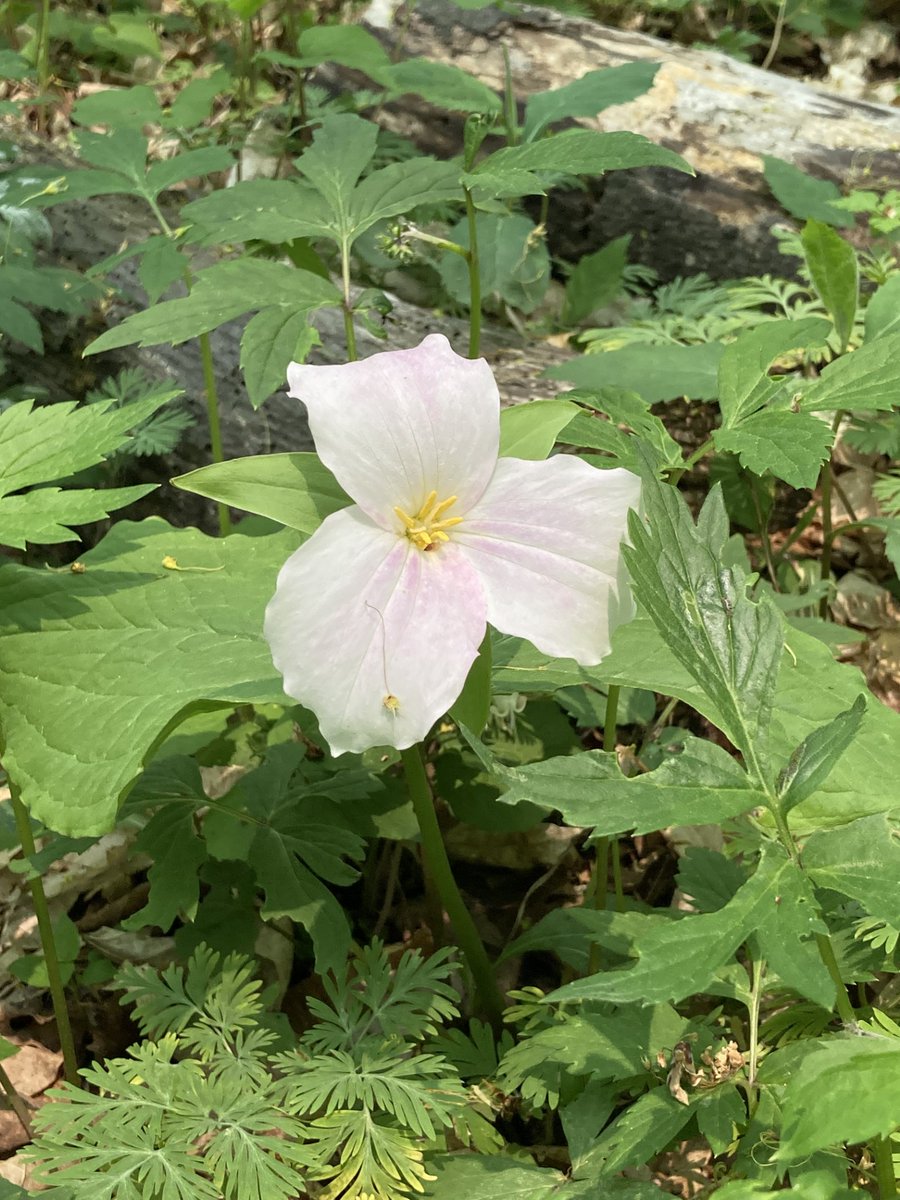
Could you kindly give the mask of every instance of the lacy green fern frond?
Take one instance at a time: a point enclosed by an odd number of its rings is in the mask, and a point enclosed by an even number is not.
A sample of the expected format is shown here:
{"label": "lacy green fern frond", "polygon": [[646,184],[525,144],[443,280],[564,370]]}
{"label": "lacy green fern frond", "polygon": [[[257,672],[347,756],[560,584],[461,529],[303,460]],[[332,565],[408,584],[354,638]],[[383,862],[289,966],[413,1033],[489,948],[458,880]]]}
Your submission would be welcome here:
{"label": "lacy green fern frond", "polygon": [[[885,515],[892,516],[900,515],[900,470],[893,470],[880,476],[873,485],[873,493]],[[897,421],[898,433],[900,433],[900,421]]]}
{"label": "lacy green fern frond", "polygon": [[900,931],[887,922],[878,918],[865,917],[855,922],[853,935],[855,939],[862,940],[869,944],[872,948],[882,950],[888,958],[893,956],[900,942]]}
{"label": "lacy green fern frond", "polygon": [[321,1159],[327,1163],[337,1160],[337,1166],[324,1166],[316,1177],[327,1183],[321,1194],[323,1200],[352,1197],[356,1200],[395,1200],[410,1193],[422,1193],[426,1182],[433,1180],[424,1163],[424,1154],[408,1136],[386,1121],[377,1119],[367,1110],[331,1113],[314,1122],[310,1132]]}
{"label": "lacy green fern frond", "polygon": [[[169,454],[176,448],[184,432],[196,423],[193,417],[176,405],[168,404],[135,425],[131,439],[118,453],[138,457]],[[157,384],[140,368],[125,368],[116,375],[109,377],[86,395],[87,402],[114,399],[116,407],[126,407],[153,394],[175,395],[170,388]]]}
{"label": "lacy green fern frond", "polygon": [[795,1041],[819,1037],[830,1025],[833,1015],[828,1011],[811,1002],[797,1001],[764,1021],[760,1027],[760,1038],[762,1042],[778,1048]]}
{"label": "lacy green fern frond", "polygon": [[301,1045],[311,1053],[334,1049],[348,1049],[374,1032],[387,1037],[400,1037],[408,1041],[419,1040],[436,1032],[439,1023],[453,1019],[457,1014],[456,993],[447,980],[452,968],[449,950],[442,950],[425,960],[418,952],[404,953],[393,970],[382,943],[377,940],[357,953],[347,978],[339,980],[329,977],[323,980],[329,1003],[310,998],[309,1006],[319,1023],[301,1037]]}
{"label": "lacy green fern frond", "polygon": [[469,1023],[469,1033],[457,1028],[449,1028],[429,1042],[429,1048],[442,1055],[459,1073],[464,1080],[483,1079],[495,1073],[501,1057],[514,1046],[514,1040],[508,1030],[504,1030],[498,1043],[490,1026],[474,1017]]}

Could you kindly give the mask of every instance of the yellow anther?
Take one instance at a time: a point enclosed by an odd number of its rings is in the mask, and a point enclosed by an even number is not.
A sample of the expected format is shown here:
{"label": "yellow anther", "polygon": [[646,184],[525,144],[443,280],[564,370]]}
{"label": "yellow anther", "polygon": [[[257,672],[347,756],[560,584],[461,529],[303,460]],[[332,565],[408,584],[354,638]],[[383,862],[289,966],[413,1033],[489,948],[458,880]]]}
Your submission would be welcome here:
{"label": "yellow anther", "polygon": [[443,514],[456,503],[458,497],[453,495],[438,503],[436,491],[432,490],[416,513],[412,516],[398,506],[393,510],[404,525],[404,533],[416,547],[424,551],[434,550],[440,542],[449,541],[449,537],[445,531],[461,523],[462,517],[444,517]]}
{"label": "yellow anther", "polygon": [[392,715],[396,715],[400,707],[400,700],[394,695],[389,693],[383,697],[383,705]]}

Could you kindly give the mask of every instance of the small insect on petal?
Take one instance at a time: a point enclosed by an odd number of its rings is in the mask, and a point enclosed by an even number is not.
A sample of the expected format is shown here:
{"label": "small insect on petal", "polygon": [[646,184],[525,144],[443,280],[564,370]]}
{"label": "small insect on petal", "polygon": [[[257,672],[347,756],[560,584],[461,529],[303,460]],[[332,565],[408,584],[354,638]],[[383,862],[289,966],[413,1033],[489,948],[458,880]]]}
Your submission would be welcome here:
{"label": "small insect on petal", "polygon": [[384,696],[382,703],[384,707],[393,714],[396,714],[400,708],[400,701],[394,694],[388,694]]}

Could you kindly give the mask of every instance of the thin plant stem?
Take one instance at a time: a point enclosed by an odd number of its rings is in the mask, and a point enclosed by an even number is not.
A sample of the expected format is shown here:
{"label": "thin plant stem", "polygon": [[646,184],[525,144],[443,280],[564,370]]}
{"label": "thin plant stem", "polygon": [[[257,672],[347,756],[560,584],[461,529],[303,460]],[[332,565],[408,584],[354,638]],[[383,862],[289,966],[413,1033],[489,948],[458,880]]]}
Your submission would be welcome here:
{"label": "thin plant stem", "polygon": [[357,353],[350,285],[350,275],[349,248],[345,241],[341,244],[341,261],[343,296],[342,306],[348,361],[356,361]]}
{"label": "thin plant stem", "polygon": [[37,47],[37,68],[39,93],[42,97],[48,88],[50,80],[50,19],[51,9],[50,0],[42,0],[38,14]]}
{"label": "thin plant stem", "polygon": [[879,1200],[893,1200],[897,1195],[897,1186],[893,1163],[892,1139],[889,1135],[871,1139],[870,1146],[874,1162],[876,1179],[878,1187]]}
{"label": "thin plant stem", "polygon": [[504,115],[504,123],[506,127],[507,141],[510,146],[515,146],[519,140],[519,134],[516,105],[515,93],[513,88],[508,47],[504,45],[502,50],[504,65],[504,99],[503,103]]}
{"label": "thin plant stem", "polygon": [[480,357],[480,343],[482,312],[481,286],[477,232],[476,211],[471,192],[468,188],[464,188],[468,230],[468,250],[466,255],[469,277],[470,329],[468,357],[474,359]]}
{"label": "thin plant stem", "polygon": [[477,1003],[496,1030],[502,1026],[503,1003],[487,953],[455,881],[441,833],[420,747],[414,746],[400,752],[412,804],[419,827],[424,858],[428,873],[452,924],[456,940],[468,964],[475,982]]}
{"label": "thin plant stem", "polygon": [[656,739],[669,722],[679,701],[677,697],[671,697],[667,702],[662,712],[649,729],[645,735],[638,750],[637,757],[640,760],[648,746]]}
{"label": "thin plant stem", "polygon": [[[75,1086],[80,1086],[75,1045],[65,995],[53,928],[42,880],[33,870],[28,873],[28,883],[38,928],[47,974],[50,994],[58,1031],[66,1079]],[[18,787],[10,780],[10,798],[20,843],[24,855],[29,858],[35,854],[36,849],[27,809],[21,799]]]}
{"label": "thin plant stem", "polygon": [[[833,541],[832,530],[831,494],[834,468],[833,457],[829,456],[828,461],[824,464],[821,474],[821,516],[823,535],[823,547],[820,568],[820,579],[825,583],[830,582],[831,561]],[[819,618],[825,620],[828,614],[828,597],[826,593],[819,602]],[[836,436],[844,413],[838,410],[835,414],[832,426],[832,434]]]}
{"label": "thin plant stem", "polygon": [[749,1021],[749,1044],[748,1085],[755,1090],[756,1085],[759,1053],[759,1023],[762,989],[762,981],[766,962],[761,958],[754,960],[752,964],[751,997],[748,1009]]}
{"label": "thin plant stem", "polygon": [[818,511],[818,505],[810,504],[774,556],[776,563],[783,561],[786,557],[789,550],[808,527],[814,519]]}
{"label": "thin plant stem", "polygon": [[[618,707],[620,696],[620,687],[616,685],[609,685],[607,695],[603,740],[603,750],[608,753],[615,753],[617,744]],[[625,904],[622,880],[619,838],[613,837],[610,846],[612,861],[615,908],[617,912],[625,912]]]}
{"label": "thin plant stem", "polygon": [[761,69],[765,70],[769,68],[777,53],[782,36],[786,14],[787,0],[780,0],[779,6],[775,21],[772,39],[766,55],[761,65]]}
{"label": "thin plant stem", "polygon": [[771,585],[776,592],[781,591],[774,562],[768,527],[768,518],[764,516],[762,505],[759,495],[759,489],[757,477],[750,473],[750,488],[753,505],[757,519],[760,541]]}
{"label": "thin plant stem", "polygon": [[29,1138],[33,1139],[34,1135],[26,1105],[12,1083],[4,1067],[0,1063],[0,1087],[6,1095],[11,1107],[19,1120]]}
{"label": "thin plant stem", "polygon": [[[601,837],[596,840],[595,859],[592,884],[593,896],[593,907],[599,911],[605,911],[606,907],[610,841],[609,837]],[[590,947],[588,961],[588,974],[596,974],[602,967],[602,948],[599,943],[593,942]]]}
{"label": "thin plant stem", "polygon": [[712,450],[714,443],[712,437],[704,443],[679,466],[669,469],[668,482],[674,486],[678,484],[683,476],[688,471]]}
{"label": "thin plant stem", "polygon": [[856,1015],[847,993],[845,985],[841,976],[833,945],[829,935],[818,933],[815,937],[820,956],[836,987],[836,1008],[841,1019],[847,1026],[856,1022]]}

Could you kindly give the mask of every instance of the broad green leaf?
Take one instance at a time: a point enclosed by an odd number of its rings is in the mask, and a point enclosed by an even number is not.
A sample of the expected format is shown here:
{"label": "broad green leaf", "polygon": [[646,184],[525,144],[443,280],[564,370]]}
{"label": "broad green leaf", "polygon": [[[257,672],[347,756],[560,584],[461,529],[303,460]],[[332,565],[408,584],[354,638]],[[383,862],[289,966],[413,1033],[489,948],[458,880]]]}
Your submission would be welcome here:
{"label": "broad green leaf", "polygon": [[531,1163],[518,1163],[506,1157],[471,1154],[467,1153],[439,1155],[429,1160],[429,1171],[436,1176],[435,1181],[426,1185],[425,1196],[430,1200],[458,1200],[462,1194],[469,1200],[497,1200],[499,1195],[505,1200],[550,1200],[559,1193],[565,1198],[565,1175],[555,1170],[541,1168]]}
{"label": "broad green leaf", "polygon": [[[102,833],[112,826],[121,794],[139,774],[144,759],[178,717],[196,703],[284,703],[283,692],[262,635],[263,610],[274,590],[277,571],[299,541],[293,531],[258,537],[208,538],[195,529],[174,529],[158,518],[138,523],[118,522],[100,545],[83,555],[84,574],[57,574],[8,562],[0,568],[0,606],[4,635],[0,641],[0,720],[5,742],[4,764],[34,816],[60,832],[78,835]],[[180,570],[161,565],[173,557]]]}
{"label": "broad green leaf", "polygon": [[99,489],[73,489],[64,491],[56,487],[41,487],[24,494],[0,497],[0,545],[24,549],[26,543],[39,544],[52,544],[78,540],[78,536],[69,526],[86,524],[104,519],[111,512],[128,505],[155,489],[157,485],[149,484],[121,488]]}
{"label": "broad green leaf", "polygon": [[367,176],[354,191],[350,208],[350,226],[342,232],[352,241],[378,222],[410,211],[421,204],[435,204],[459,199],[458,170],[450,163],[424,157],[400,163],[393,163]]}
{"label": "broad green leaf", "polygon": [[479,737],[490,716],[492,659],[491,652],[491,633],[487,631],[466,679],[463,690],[451,708],[450,714],[453,719],[460,722]]}
{"label": "broad green leaf", "polygon": [[804,391],[800,404],[804,411],[888,411],[896,406],[900,392],[900,331],[883,335],[834,361],[823,369],[819,379]]}
{"label": "broad green leaf", "polygon": [[529,802],[559,810],[566,824],[593,828],[596,835],[612,835],[630,831],[640,834],[662,829],[669,825],[716,824],[766,802],[764,795],[752,789],[746,773],[727,752],[710,742],[690,738],[680,753],[667,759],[654,771],[628,779],[620,772],[615,754],[591,751],[550,759],[503,773],[503,780],[510,787],[499,799],[506,804]]}
{"label": "broad green leaf", "polygon": [[311,67],[332,61],[348,68],[362,71],[377,80],[383,70],[391,66],[390,57],[377,39],[360,25],[317,25],[303,31],[297,40],[297,49],[301,65]]}
{"label": "broad green leaf", "polygon": [[282,263],[261,259],[246,258],[219,264],[199,273],[189,296],[164,302],[130,317],[92,342],[84,354],[90,355],[132,344],[146,346],[166,343],[177,345],[252,310],[275,308],[293,313],[310,311],[340,302],[340,292],[333,284],[317,275]]}
{"label": "broad green leaf", "polygon": [[607,171],[649,166],[666,166],[693,175],[693,168],[678,154],[659,146],[640,135],[627,132],[606,133],[582,129],[558,134],[550,138],[498,150],[479,163],[472,174],[477,175],[482,171],[502,171],[506,169],[561,172],[572,175],[585,174],[600,174]]}
{"label": "broad green leaf", "polygon": [[835,1006],[836,987],[823,962],[815,941],[815,935],[828,933],[827,927],[822,920],[813,891],[807,877],[797,869],[783,874],[779,893],[774,903],[764,909],[754,932],[754,956],[765,959],[770,969],[777,973],[783,984],[826,1010]]}
{"label": "broad green leaf", "polygon": [[149,167],[146,177],[146,185],[152,194],[156,195],[180,182],[215,173],[229,170],[234,161],[231,154],[223,147],[210,146],[182,152],[171,158],[155,163]]}
{"label": "broad green leaf", "polygon": [[734,896],[746,880],[746,872],[733,860],[720,853],[702,846],[688,845],[680,859],[677,880],[679,890],[691,898],[693,907],[700,912],[714,912],[724,907]]}
{"label": "broad green leaf", "polygon": [[807,840],[803,850],[803,864],[817,886],[827,888],[857,900],[871,916],[884,920],[895,928],[900,928],[900,832],[897,825],[882,813],[854,821],[837,829],[813,833]]}
{"label": "broad green leaf", "polygon": [[[498,200],[545,194],[546,190],[540,176],[532,172],[511,168],[497,168],[477,172],[464,172],[459,178],[460,183],[470,190],[476,208],[491,212],[498,212]],[[504,213],[507,207],[501,206]]]}
{"label": "broad green leaf", "polygon": [[900,274],[894,274],[886,280],[870,298],[865,310],[865,341],[869,342],[888,333],[900,332]]}
{"label": "broad green leaf", "polygon": [[823,462],[827,460],[835,437],[829,423],[813,414],[772,407],[756,412],[740,421],[736,427],[722,427],[714,432],[714,442],[718,449],[736,454],[742,466],[760,476],[771,474],[795,488],[815,488]]}
{"label": "broad green leaf", "polygon": [[564,399],[553,399],[520,404],[504,409],[500,417],[500,455],[532,460],[543,460],[549,455],[560,433],[578,410],[575,405]]}
{"label": "broad green leaf", "polygon": [[0,297],[0,333],[20,342],[38,354],[43,354],[44,350],[43,336],[39,322],[31,312],[12,297],[5,294]]}
{"label": "broad green leaf", "polygon": [[797,747],[778,779],[779,807],[786,814],[820,788],[857,734],[867,706],[866,698],[860,695],[851,707],[838,715],[826,725],[817,728]]}
{"label": "broad green leaf", "polygon": [[110,88],[81,97],[72,108],[72,116],[79,123],[85,125],[107,125],[118,128],[128,127],[140,130],[144,125],[162,123],[162,110],[154,90],[145,84],[129,88]]}
{"label": "broad green leaf", "polygon": [[175,478],[171,481],[182,489],[279,522],[308,535],[313,533],[328,515],[350,504],[350,499],[315,453],[284,453],[246,457],[209,465]]}
{"label": "broad green leaf", "polygon": [[842,352],[846,350],[853,329],[859,293],[859,265],[855,249],[829,225],[817,220],[808,220],[804,228],[801,238],[806,264],[815,289],[831,316],[839,339]]}
{"label": "broad green leaf", "polygon": [[93,166],[125,177],[137,191],[144,180],[148,148],[148,141],[138,130],[119,128],[102,134],[83,130],[78,132],[78,147],[81,157]]}
{"label": "broad green leaf", "polygon": [[766,760],[766,740],[784,638],[782,617],[767,595],[755,601],[747,597],[745,574],[739,567],[722,565],[721,554],[729,529],[719,488],[709,494],[695,525],[683,496],[671,487],[645,477],[643,497],[647,521],[632,512],[629,518],[630,545],[622,549],[638,601],[648,613],[675,656],[716,705],[724,733],[741,749],[757,780]]}
{"label": "broad green leaf", "polygon": [[594,70],[561,87],[533,95],[526,104],[522,138],[526,143],[535,140],[547,126],[567,118],[593,116],[611,106],[627,103],[646,93],[651,87],[659,67],[658,63],[632,62],[619,66]]}
{"label": "broad green leaf", "polygon": [[714,400],[718,394],[717,371],[723,348],[718,342],[691,346],[631,346],[618,350],[585,355],[554,366],[544,372],[546,377],[567,380],[580,387],[591,389],[614,387],[635,392],[648,404],[684,396],[699,400]]}
{"label": "broad green leaf", "polygon": [[11,405],[0,416],[0,497],[30,486],[64,478],[98,463],[130,441],[129,432],[168,401],[179,395],[177,391],[158,390],[142,399],[123,406],[114,407],[114,401],[100,401],[80,408],[68,401],[35,408],[30,400]]}
{"label": "broad green leaf", "polygon": [[582,907],[554,909],[527,931],[506,946],[501,956],[501,961],[535,950],[550,950],[580,974],[587,971],[590,946],[594,943],[620,957],[636,954],[635,947],[641,943],[648,933],[663,923],[670,924],[673,918],[637,912],[616,913],[612,911]]}
{"label": "broad green leaf", "polygon": [[701,1135],[706,1139],[715,1155],[724,1155],[735,1140],[736,1131],[746,1125],[747,1111],[744,1095],[731,1081],[719,1085],[696,1102],[693,1109]]}
{"label": "broad green leaf", "polygon": [[[897,807],[896,777],[900,776],[900,716],[882,704],[871,704],[856,736],[817,791],[791,812],[791,826],[799,833],[838,828],[866,815],[895,811]],[[776,690],[770,736],[772,756],[784,762],[809,734],[851,706],[860,694],[868,695],[864,676],[855,668],[836,662],[828,647],[800,631],[786,627],[785,642],[791,653],[783,654]],[[682,699],[720,727],[724,717],[673,653],[673,648],[646,617],[639,617],[613,633],[612,652],[594,672],[606,683],[652,690]],[[877,773],[870,770],[873,762],[880,764]]]}
{"label": "broad green leaf", "polygon": [[863,1142],[878,1136],[888,1136],[900,1126],[900,1041],[886,1037],[873,1039],[847,1036],[820,1045],[816,1051],[806,1056],[788,1081],[783,1104],[784,1122],[777,1160],[790,1163],[827,1147]]}
{"label": "broad green leaf", "polygon": [[718,969],[725,964],[760,922],[780,891],[785,874],[796,870],[782,851],[772,843],[767,843],[758,870],[739,890],[731,901],[717,912],[686,917],[680,920],[659,919],[645,932],[636,946],[639,956],[635,965],[582,978],[559,988],[547,998],[551,1002],[580,1000],[603,1001],[619,1004],[651,1004],[669,1001],[676,1003],[705,989]]}
{"label": "broad green leaf", "polygon": [[453,64],[414,58],[397,64],[379,73],[378,79],[396,96],[412,93],[419,95],[429,103],[453,111],[468,113],[499,113],[502,103],[495,92],[478,79]]}
{"label": "broad green leaf", "polygon": [[853,215],[833,205],[832,201],[840,199],[842,195],[836,185],[829,181],[817,179],[782,159],[763,154],[766,180],[776,198],[789,213],[802,220],[811,219],[824,222],[837,227],[851,227],[854,223]]}
{"label": "broad green leaf", "polygon": [[306,310],[296,311],[279,307],[263,309],[249,321],[241,337],[240,364],[251,405],[256,409],[285,381],[289,362],[300,361],[295,353],[298,345],[312,331]]}
{"label": "broad green leaf", "polygon": [[719,367],[719,399],[723,426],[727,428],[740,424],[744,419],[771,401],[784,387],[784,378],[771,378],[768,374],[770,366],[779,358],[796,350],[824,344],[830,331],[828,322],[818,316],[799,320],[775,320],[764,323],[742,334],[724,350]]}
{"label": "broad green leaf", "polygon": [[343,225],[351,194],[375,152],[378,130],[376,125],[353,114],[327,114],[310,145],[295,162],[304,177],[322,196],[338,228]]}
{"label": "broad green leaf", "polygon": [[656,1088],[641,1096],[599,1136],[591,1149],[578,1163],[577,1174],[595,1181],[628,1168],[642,1165],[669,1144],[692,1118],[692,1109],[674,1099],[665,1088]]}
{"label": "broad green leaf", "polygon": [[169,237],[164,237],[147,246],[141,254],[138,270],[139,280],[147,293],[150,304],[155,304],[167,289],[178,280],[183,279],[188,268],[187,260]]}
{"label": "broad green leaf", "polygon": [[120,58],[133,63],[136,59],[147,56],[157,59],[163,58],[162,46],[153,25],[147,21],[145,12],[113,12],[107,18],[107,23],[94,26],[91,31],[92,39],[96,45]]}
{"label": "broad green leaf", "polygon": [[[599,308],[612,302],[621,291],[624,270],[631,236],[625,235],[612,241],[594,253],[582,256],[566,282],[563,322],[566,326],[576,326]],[[646,64],[629,64],[625,67],[612,70],[621,70],[633,65],[642,67]],[[654,72],[657,64],[652,64]]]}
{"label": "broad green leaf", "polygon": [[202,124],[210,117],[216,97],[230,89],[231,77],[226,68],[219,66],[207,76],[194,76],[178,93],[166,114],[165,125],[177,130],[191,130]]}
{"label": "broad green leaf", "polygon": [[328,213],[323,200],[312,187],[293,180],[252,179],[242,181],[229,188],[221,189],[185,205],[180,214],[185,223],[191,226],[186,240],[210,245],[258,240],[278,245],[309,234],[320,236],[322,224],[328,220]]}
{"label": "broad green leaf", "polygon": [[[522,214],[489,214],[479,213],[476,218],[482,296],[499,298],[525,313],[532,312],[543,298],[550,278],[550,259],[545,240],[531,220]],[[468,267],[465,261],[457,252],[446,252],[439,263],[441,279],[451,296],[461,304],[468,306],[470,295]],[[469,243],[468,223],[464,218],[449,231],[449,239],[468,249]]]}
{"label": "broad green leaf", "polygon": [[496,694],[507,694],[523,692],[550,693],[560,688],[581,684],[597,682],[596,669],[584,668],[571,659],[558,659],[543,653],[523,639],[495,633],[493,639],[493,663],[492,686]]}

